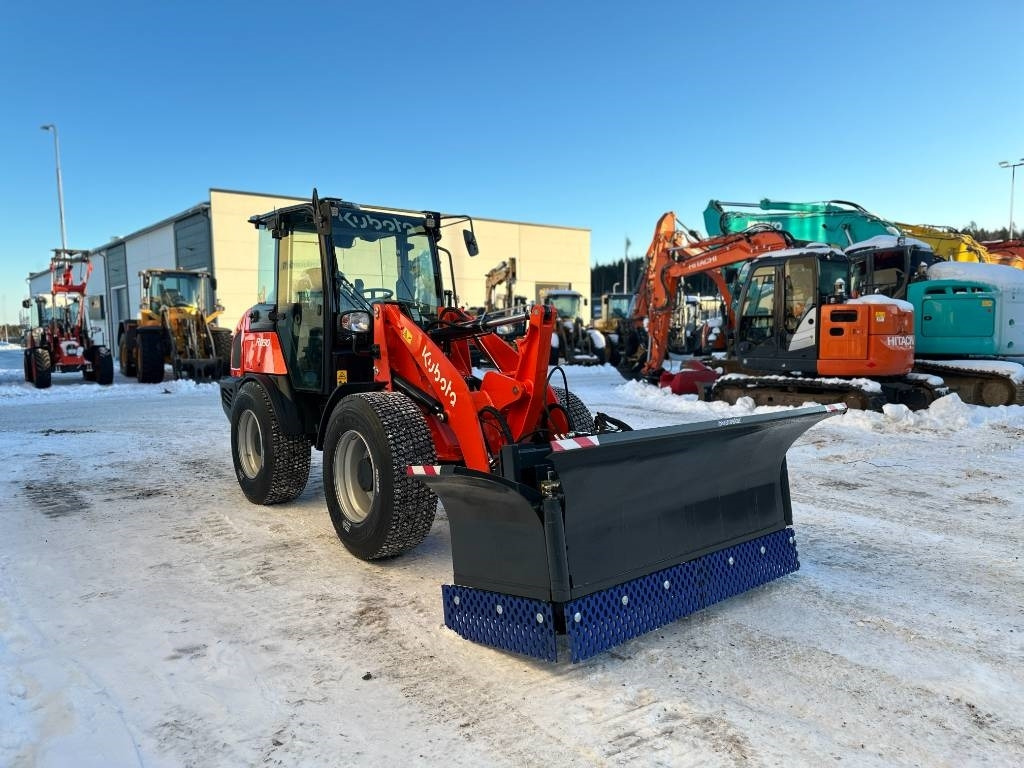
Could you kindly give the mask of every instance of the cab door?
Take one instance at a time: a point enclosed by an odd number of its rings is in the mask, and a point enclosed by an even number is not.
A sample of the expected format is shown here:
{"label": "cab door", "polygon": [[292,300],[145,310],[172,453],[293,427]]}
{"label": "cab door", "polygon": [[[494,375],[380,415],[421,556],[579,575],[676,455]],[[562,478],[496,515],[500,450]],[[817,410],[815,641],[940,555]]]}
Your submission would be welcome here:
{"label": "cab door", "polygon": [[741,300],[736,343],[736,352],[741,364],[753,370],[786,372],[794,371],[812,374],[816,373],[817,341],[817,262],[813,254],[805,257],[799,256],[753,267],[747,280]]}
{"label": "cab door", "polygon": [[776,290],[778,282],[778,268],[774,262],[753,267],[748,276],[740,300],[739,314],[737,319],[736,348],[737,358],[744,367],[759,370],[774,370],[779,349],[778,320],[776,316]]}
{"label": "cab door", "polygon": [[292,385],[296,390],[320,392],[323,388],[325,323],[328,314],[326,301],[318,235],[313,231],[302,231],[297,229],[286,234],[277,243],[277,333]]}

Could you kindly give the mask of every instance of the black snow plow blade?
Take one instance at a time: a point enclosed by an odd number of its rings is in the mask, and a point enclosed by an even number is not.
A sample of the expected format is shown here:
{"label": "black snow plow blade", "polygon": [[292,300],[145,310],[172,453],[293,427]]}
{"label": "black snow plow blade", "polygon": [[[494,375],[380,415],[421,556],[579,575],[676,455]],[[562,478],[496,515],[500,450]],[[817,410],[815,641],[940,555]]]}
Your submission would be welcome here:
{"label": "black snow plow blade", "polygon": [[451,466],[409,467],[440,496],[450,523],[455,584],[442,587],[446,625],[468,639],[555,662],[558,634],[567,634],[571,660],[578,661],[703,608],[798,569],[785,455],[792,443],[815,422],[846,409],[837,405],[808,407],[782,413],[753,415],[695,424],[573,438],[542,445],[511,445],[502,450],[500,475]]}

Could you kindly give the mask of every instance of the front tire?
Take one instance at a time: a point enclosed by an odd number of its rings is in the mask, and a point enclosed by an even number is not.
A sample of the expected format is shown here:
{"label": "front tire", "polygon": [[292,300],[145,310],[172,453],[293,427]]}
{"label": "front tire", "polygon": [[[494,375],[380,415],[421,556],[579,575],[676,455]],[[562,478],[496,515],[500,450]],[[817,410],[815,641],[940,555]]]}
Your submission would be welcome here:
{"label": "front tire", "polygon": [[311,443],[305,435],[291,436],[283,433],[269,396],[259,382],[249,381],[242,385],[232,403],[231,416],[231,448],[236,477],[246,498],[254,504],[268,505],[290,501],[299,496],[305,488],[309,478]]}
{"label": "front tire", "polygon": [[351,395],[343,399],[330,416],[324,441],[323,480],[329,512],[339,539],[352,554],[365,561],[397,556],[415,548],[429,533],[436,512],[437,498],[427,487],[407,474],[407,466],[436,463],[436,453],[426,421],[415,403],[403,393],[370,392]]}
{"label": "front tire", "polygon": [[36,389],[45,389],[50,387],[52,374],[50,354],[46,349],[37,348],[32,351],[32,380]]}

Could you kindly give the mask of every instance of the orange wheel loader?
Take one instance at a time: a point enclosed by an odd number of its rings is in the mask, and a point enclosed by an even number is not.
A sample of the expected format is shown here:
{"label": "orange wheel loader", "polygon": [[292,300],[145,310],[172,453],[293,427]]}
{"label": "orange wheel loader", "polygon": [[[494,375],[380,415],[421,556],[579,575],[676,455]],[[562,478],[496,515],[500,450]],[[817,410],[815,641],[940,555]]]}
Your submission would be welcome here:
{"label": "orange wheel loader", "polygon": [[[549,341],[558,318],[550,307],[535,306],[521,313],[528,331],[514,348],[494,333],[509,314],[470,316],[461,310],[452,283],[442,285],[442,257],[453,270],[441,233],[463,223],[462,241],[470,256],[478,251],[470,218],[322,200],[314,191],[312,201],[251,218],[260,231],[259,302],[243,316],[232,341],[231,377],[220,381],[223,408],[230,421],[232,456],[241,490],[252,503],[272,504],[295,499],[306,487],[312,446],[323,452],[323,483],[328,511],[342,545],[363,561],[395,557],[417,546],[431,531],[439,498],[450,523],[454,579],[441,590],[446,625],[465,638],[542,659],[557,660],[559,636],[566,636],[571,660],[578,661],[713,603],[798,569],[785,458],[788,447],[812,424],[844,409],[823,406],[637,431],[605,414],[592,415],[576,395],[548,383]],[[469,341],[481,345],[496,366],[478,378],[470,364]]]}

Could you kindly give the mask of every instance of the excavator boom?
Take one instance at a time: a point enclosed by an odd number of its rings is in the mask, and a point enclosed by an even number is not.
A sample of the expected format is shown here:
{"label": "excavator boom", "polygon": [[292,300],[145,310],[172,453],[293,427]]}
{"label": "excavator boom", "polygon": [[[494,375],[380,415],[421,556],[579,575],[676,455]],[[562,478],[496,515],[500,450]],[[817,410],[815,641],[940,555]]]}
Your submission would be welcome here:
{"label": "excavator boom", "polygon": [[[764,224],[786,231],[798,241],[824,243],[842,248],[878,235],[899,235],[899,230],[895,225],[867,211],[859,205],[843,201],[833,201],[817,203],[800,203],[766,200],[755,203],[725,203],[715,200],[710,201],[704,213],[705,228],[710,236],[743,231],[756,224]],[[759,212],[729,211],[725,207],[758,208]]]}
{"label": "excavator boom", "polygon": [[671,319],[678,299],[680,282],[693,275],[707,274],[715,284],[723,300],[730,325],[735,325],[732,290],[721,269],[743,263],[764,254],[792,246],[794,242],[787,234],[763,226],[739,233],[701,239],[691,230],[679,226],[674,212],[667,212],[660,217],[646,255],[644,274],[639,287],[632,317],[634,323],[640,325],[647,319],[649,342],[647,360],[640,373],[646,377],[654,376],[661,368],[667,353]]}

